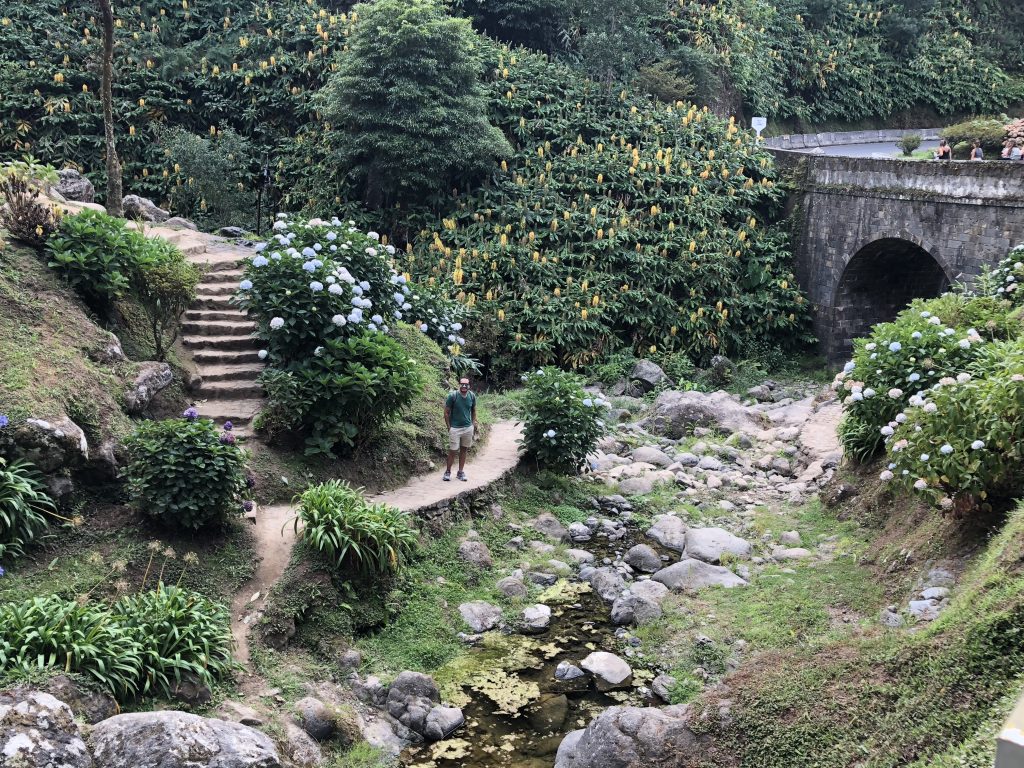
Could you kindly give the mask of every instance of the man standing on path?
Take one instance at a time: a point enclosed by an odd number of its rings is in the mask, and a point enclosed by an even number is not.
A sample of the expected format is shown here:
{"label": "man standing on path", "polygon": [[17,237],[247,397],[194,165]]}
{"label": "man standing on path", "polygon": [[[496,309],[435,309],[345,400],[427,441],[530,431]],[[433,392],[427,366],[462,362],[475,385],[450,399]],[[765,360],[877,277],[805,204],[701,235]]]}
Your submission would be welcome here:
{"label": "man standing on path", "polygon": [[447,457],[447,467],[443,477],[443,481],[450,481],[452,467],[457,453],[459,458],[458,479],[464,481],[468,480],[464,471],[468,450],[473,444],[478,428],[476,412],[476,398],[474,393],[470,392],[470,384],[468,378],[460,378],[458,391],[452,392],[446,398],[444,414],[449,433],[449,449]]}

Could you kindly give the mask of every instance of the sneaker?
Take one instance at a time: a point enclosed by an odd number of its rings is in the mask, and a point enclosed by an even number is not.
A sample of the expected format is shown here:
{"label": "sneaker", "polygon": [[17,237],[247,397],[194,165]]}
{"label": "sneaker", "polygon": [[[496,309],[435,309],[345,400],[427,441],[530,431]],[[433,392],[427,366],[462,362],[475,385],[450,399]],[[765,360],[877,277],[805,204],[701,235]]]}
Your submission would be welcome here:
{"label": "sneaker", "polygon": [[446,471],[443,475],[443,481],[449,481],[451,480],[451,476],[450,471]]}
{"label": "sneaker", "polygon": [[457,474],[457,478],[462,481],[467,481],[467,477],[463,471],[459,471]]}

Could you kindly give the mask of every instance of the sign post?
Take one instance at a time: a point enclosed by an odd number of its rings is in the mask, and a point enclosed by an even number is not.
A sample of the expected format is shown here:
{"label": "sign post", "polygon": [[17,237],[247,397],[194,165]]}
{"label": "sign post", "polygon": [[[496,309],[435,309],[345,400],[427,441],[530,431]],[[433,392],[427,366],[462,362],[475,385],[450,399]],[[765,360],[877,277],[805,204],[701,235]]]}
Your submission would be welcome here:
{"label": "sign post", "polygon": [[766,118],[761,116],[751,118],[751,127],[756,131],[758,140],[760,140],[762,131],[764,130],[767,124]]}

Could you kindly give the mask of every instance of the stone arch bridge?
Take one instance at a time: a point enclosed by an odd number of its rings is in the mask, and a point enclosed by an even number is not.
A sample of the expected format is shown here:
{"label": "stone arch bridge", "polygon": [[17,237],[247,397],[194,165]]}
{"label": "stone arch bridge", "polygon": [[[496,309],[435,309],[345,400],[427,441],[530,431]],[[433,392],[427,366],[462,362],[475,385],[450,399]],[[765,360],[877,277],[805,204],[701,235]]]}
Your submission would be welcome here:
{"label": "stone arch bridge", "polygon": [[935,162],[814,155],[773,149],[779,162],[793,171],[797,187],[791,203],[795,220],[795,273],[815,308],[815,328],[823,352],[833,364],[850,352],[853,339],[864,334],[872,324],[889,321],[913,298],[937,296],[955,282],[969,282],[986,265],[994,266],[1014,246],[1024,243],[1024,163],[1001,161],[977,162]]}

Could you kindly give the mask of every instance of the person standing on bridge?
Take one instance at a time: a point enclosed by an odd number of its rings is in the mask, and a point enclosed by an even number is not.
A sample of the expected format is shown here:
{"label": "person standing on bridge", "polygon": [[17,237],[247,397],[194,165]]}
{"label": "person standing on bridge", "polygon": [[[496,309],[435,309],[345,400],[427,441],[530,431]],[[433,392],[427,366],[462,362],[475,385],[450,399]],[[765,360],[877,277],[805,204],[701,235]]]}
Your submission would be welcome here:
{"label": "person standing on bridge", "polygon": [[478,432],[475,393],[470,391],[470,383],[468,378],[460,378],[458,391],[451,392],[446,398],[444,411],[445,421],[449,436],[449,446],[446,470],[443,476],[444,481],[451,481],[451,470],[457,454],[459,459],[457,480],[468,481],[464,471],[468,452],[472,446]]}
{"label": "person standing on bridge", "polygon": [[983,150],[981,146],[979,141],[976,140],[973,144],[970,154],[970,161],[979,161],[983,160]]}
{"label": "person standing on bridge", "polygon": [[952,160],[952,148],[948,143],[946,139],[942,139],[935,153],[935,158],[938,160]]}

